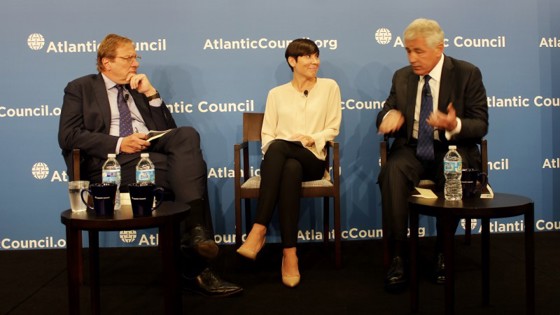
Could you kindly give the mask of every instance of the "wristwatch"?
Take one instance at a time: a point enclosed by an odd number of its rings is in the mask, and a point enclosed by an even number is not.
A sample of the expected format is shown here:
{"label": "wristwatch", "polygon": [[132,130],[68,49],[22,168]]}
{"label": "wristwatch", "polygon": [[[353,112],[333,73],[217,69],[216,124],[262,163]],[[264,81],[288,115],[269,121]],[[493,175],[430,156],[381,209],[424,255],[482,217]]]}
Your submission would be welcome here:
{"label": "wristwatch", "polygon": [[149,101],[160,98],[160,95],[158,91],[156,89],[156,93],[148,97],[147,98],[148,102]]}

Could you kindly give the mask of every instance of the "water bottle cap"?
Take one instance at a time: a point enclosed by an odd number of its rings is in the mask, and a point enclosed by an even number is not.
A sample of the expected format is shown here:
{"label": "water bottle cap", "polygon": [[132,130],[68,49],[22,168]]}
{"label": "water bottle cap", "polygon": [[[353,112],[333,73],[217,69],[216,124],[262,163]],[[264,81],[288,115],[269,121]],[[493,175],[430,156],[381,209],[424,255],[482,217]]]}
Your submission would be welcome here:
{"label": "water bottle cap", "polygon": [[148,158],[149,157],[149,153],[141,153],[141,158]]}
{"label": "water bottle cap", "polygon": [[114,153],[110,153],[106,156],[108,156],[108,158],[116,158],[116,154]]}
{"label": "water bottle cap", "polygon": [[452,150],[456,150],[457,146],[456,148],[456,145],[449,145],[449,149]]}

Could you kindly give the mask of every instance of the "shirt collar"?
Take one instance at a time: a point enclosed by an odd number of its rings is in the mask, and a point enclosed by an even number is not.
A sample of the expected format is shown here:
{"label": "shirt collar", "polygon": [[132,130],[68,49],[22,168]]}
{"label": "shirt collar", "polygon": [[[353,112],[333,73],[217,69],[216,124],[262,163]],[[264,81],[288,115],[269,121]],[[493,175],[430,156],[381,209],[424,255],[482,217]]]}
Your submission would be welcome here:
{"label": "shirt collar", "polygon": [[429,74],[431,78],[437,82],[440,82],[443,65],[444,58],[444,54],[442,52],[442,54],[439,61],[438,62],[430,72]]}
{"label": "shirt collar", "polygon": [[109,90],[113,88],[118,84],[114,82],[105,75],[106,74],[101,73],[102,76],[104,80],[105,85],[107,90]]}

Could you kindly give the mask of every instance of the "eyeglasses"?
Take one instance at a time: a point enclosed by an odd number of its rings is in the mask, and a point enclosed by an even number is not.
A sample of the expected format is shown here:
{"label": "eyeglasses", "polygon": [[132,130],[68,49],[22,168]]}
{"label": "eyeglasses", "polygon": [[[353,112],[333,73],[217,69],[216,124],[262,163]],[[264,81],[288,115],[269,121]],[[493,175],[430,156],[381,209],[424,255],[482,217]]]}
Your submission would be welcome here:
{"label": "eyeglasses", "polygon": [[142,57],[138,55],[132,55],[127,57],[117,56],[117,58],[120,58],[126,61],[130,64],[135,60],[140,61]]}

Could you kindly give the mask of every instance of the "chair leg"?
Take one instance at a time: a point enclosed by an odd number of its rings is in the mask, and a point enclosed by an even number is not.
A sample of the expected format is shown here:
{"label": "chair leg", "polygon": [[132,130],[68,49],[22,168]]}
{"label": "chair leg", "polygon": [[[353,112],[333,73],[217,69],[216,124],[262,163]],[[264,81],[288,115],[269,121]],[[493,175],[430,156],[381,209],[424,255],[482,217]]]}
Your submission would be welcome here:
{"label": "chair leg", "polygon": [[[83,275],[83,271],[84,267],[83,266],[83,258],[82,251],[80,250],[77,255],[78,263],[77,267],[78,273],[78,281],[79,285],[82,285],[84,282]],[[82,234],[81,230],[78,234],[77,240],[76,241],[80,246],[81,249],[82,245]]]}
{"label": "chair leg", "polygon": [[325,246],[327,246],[329,241],[329,225],[330,219],[329,214],[330,210],[329,199],[330,198],[326,197],[324,198],[323,199],[323,234],[324,232],[323,238],[323,242]]}
{"label": "chair leg", "polygon": [[242,201],[240,199],[236,198],[235,203],[235,241],[236,247],[237,247],[241,246],[242,242],[242,211],[241,203]]}
{"label": "chair leg", "polygon": [[[247,236],[251,229],[253,224],[251,216],[251,199],[245,199],[245,234],[246,232]],[[243,232],[244,231],[240,232],[243,233]]]}
{"label": "chair leg", "polygon": [[335,195],[334,202],[334,216],[333,221],[334,221],[335,255],[335,264],[336,268],[342,268],[341,243],[341,233],[340,210],[340,197]]}

